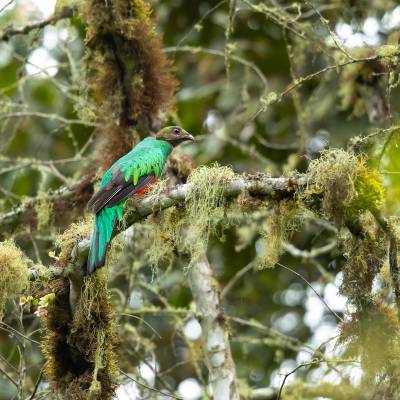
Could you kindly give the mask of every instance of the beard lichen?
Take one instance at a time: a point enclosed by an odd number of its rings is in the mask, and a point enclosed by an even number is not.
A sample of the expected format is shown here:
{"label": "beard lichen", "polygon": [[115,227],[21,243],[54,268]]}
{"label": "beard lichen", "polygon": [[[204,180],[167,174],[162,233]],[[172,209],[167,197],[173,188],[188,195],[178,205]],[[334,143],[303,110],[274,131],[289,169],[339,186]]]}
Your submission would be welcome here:
{"label": "beard lichen", "polygon": [[189,187],[185,199],[185,224],[186,230],[183,234],[185,246],[189,253],[192,261],[197,260],[200,255],[206,251],[207,246],[210,235],[214,232],[218,223],[225,222],[221,225],[228,225],[228,221],[223,220],[227,218],[225,213],[227,201],[224,195],[224,190],[226,182],[234,178],[236,174],[228,167],[215,165],[209,167],[205,166],[200,167],[192,171],[188,178]]}
{"label": "beard lichen", "polygon": [[28,286],[28,276],[27,259],[23,252],[18,248],[12,240],[7,240],[0,243],[0,320],[2,320],[4,311],[4,307],[7,299],[9,299],[17,295]]}
{"label": "beard lichen", "polygon": [[272,213],[265,219],[261,233],[262,239],[261,244],[261,248],[257,257],[257,265],[259,269],[272,268],[275,266],[283,252],[283,244],[288,238],[289,234],[293,232],[299,228],[304,218],[305,208],[299,203],[292,201],[280,201],[272,209]]}
{"label": "beard lichen", "polygon": [[172,206],[171,208],[164,210],[160,215],[151,217],[151,221],[152,229],[148,230],[147,232],[151,237],[146,238],[153,244],[146,250],[146,256],[154,271],[161,262],[166,262],[170,264],[173,260],[175,256],[175,249],[181,245],[180,237],[183,224],[182,211]]}
{"label": "beard lichen", "polygon": [[187,180],[188,188],[186,195],[184,208],[173,207],[163,211],[160,216],[152,217],[154,226],[153,232],[154,236],[153,244],[147,252],[150,261],[153,266],[157,265],[161,260],[173,260],[175,249],[181,252],[188,253],[192,262],[198,259],[200,255],[206,251],[209,238],[211,234],[216,232],[216,226],[227,226],[229,222],[226,214],[227,200],[224,195],[225,183],[236,176],[229,167],[223,167],[216,164],[212,166],[202,166],[192,171]]}
{"label": "beard lichen", "polygon": [[322,204],[321,211],[323,215],[339,226],[345,222],[357,219],[360,214],[367,210],[373,212],[379,209],[383,203],[384,192],[380,177],[376,171],[368,167],[364,159],[354,154],[341,149],[330,149],[322,152],[320,158],[311,161],[307,173],[309,180],[309,184],[304,194],[307,196],[320,195],[322,198]]}
{"label": "beard lichen", "polygon": [[373,217],[369,214],[365,214],[360,219],[360,225],[362,229],[360,236],[352,236],[342,241],[341,245],[346,260],[343,269],[343,282],[340,288],[340,292],[346,296],[349,302],[361,309],[368,307],[373,300],[371,292],[374,280],[379,273],[385,261],[387,253],[387,238],[383,231],[375,224]]}
{"label": "beard lichen", "polygon": [[47,228],[52,225],[51,223],[53,212],[53,203],[48,197],[42,196],[36,206],[37,223],[37,227],[39,231],[40,231]]}
{"label": "beard lichen", "polygon": [[[364,383],[376,386],[376,380],[377,374],[381,381],[382,387],[386,385],[386,389],[398,391],[398,383],[396,368],[399,369],[399,356],[400,350],[399,343],[399,325],[396,314],[393,309],[389,308],[386,304],[378,300],[374,300],[369,307],[361,312],[353,313],[347,321],[341,325],[341,329],[339,339],[339,343],[346,346],[344,356],[353,357],[360,357],[362,367],[366,374],[364,378]],[[385,398],[399,398],[390,396]],[[372,398],[384,398],[378,396]]]}

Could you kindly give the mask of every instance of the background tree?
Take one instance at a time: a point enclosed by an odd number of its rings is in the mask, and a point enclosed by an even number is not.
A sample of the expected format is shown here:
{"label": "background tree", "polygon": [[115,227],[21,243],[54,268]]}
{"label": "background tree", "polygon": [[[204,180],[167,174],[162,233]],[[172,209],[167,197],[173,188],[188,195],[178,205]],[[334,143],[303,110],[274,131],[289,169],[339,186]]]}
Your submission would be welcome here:
{"label": "background tree", "polygon": [[[64,398],[69,399],[153,398],[278,399],[398,399],[400,374],[399,323],[400,292],[397,258],[399,195],[398,76],[400,8],[392,1],[253,1],[247,0],[197,1],[94,0],[46,2],[0,1],[0,239],[0,399]],[[164,180],[146,197],[132,202],[113,242],[107,267],[89,277],[82,276],[93,219],[85,207],[105,169],[141,139],[167,124],[177,123],[196,136],[198,143],[181,146],[170,159]]]}

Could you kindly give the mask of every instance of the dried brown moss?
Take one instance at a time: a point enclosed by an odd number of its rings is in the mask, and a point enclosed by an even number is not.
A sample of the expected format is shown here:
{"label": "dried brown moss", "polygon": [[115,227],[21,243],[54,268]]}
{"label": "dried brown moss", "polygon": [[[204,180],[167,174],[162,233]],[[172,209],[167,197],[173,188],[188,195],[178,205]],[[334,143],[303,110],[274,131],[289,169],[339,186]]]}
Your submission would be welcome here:
{"label": "dried brown moss", "polygon": [[[46,360],[46,368],[45,373],[53,391],[69,399],[111,399],[114,393],[117,371],[114,347],[116,342],[115,321],[107,287],[107,270],[103,270],[82,279],[80,292],[71,298],[72,286],[76,292],[76,283],[64,278],[51,281],[50,286],[54,296],[48,305],[46,312],[42,316],[44,320],[44,330],[43,349]],[[57,245],[62,248],[58,258],[58,265],[64,268],[69,266],[71,252],[76,243],[89,235],[92,225],[90,220],[77,224],[72,224],[70,228],[57,238]]]}
{"label": "dried brown moss", "polygon": [[114,316],[106,285],[107,279],[104,271],[85,278],[80,299],[76,305],[73,317],[69,305],[69,282],[63,279],[51,282],[55,294],[54,299],[50,301],[44,318],[44,329],[43,350],[46,360],[46,366],[45,373],[51,387],[55,392],[65,396],[69,399],[112,399],[116,385],[116,377],[118,372],[114,350],[116,339]]}
{"label": "dried brown moss", "polygon": [[177,84],[171,73],[171,64],[163,53],[161,36],[155,32],[154,24],[151,18],[151,7],[145,0],[115,0],[111,2],[100,0],[86,0],[81,7],[81,15],[87,25],[86,40],[88,49],[87,62],[88,80],[100,107],[99,117],[103,120],[100,132],[102,138],[98,152],[100,165],[107,167],[131,148],[133,140],[129,126],[136,125],[140,136],[146,135],[161,112],[166,110],[171,105]]}

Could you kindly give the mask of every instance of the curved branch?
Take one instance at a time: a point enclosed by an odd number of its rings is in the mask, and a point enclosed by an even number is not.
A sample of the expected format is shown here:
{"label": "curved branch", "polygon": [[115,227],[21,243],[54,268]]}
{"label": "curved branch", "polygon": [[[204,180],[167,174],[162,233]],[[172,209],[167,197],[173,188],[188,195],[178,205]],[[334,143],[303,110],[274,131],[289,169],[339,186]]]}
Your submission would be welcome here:
{"label": "curved branch", "polygon": [[60,11],[56,12],[49,18],[40,22],[29,25],[27,25],[22,28],[18,29],[10,28],[5,30],[0,36],[0,41],[8,41],[12,37],[18,35],[24,35],[29,33],[34,30],[41,29],[48,25],[52,25],[60,20],[70,18],[72,17],[75,11],[76,7],[63,7]]}

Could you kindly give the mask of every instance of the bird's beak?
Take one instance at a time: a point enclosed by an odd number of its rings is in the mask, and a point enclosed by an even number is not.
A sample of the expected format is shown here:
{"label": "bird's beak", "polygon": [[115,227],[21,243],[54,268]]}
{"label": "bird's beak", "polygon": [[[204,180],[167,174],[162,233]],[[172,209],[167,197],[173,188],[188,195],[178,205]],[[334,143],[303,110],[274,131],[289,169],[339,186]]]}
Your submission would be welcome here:
{"label": "bird's beak", "polygon": [[184,132],[184,137],[183,135],[184,140],[190,141],[194,142],[195,140],[195,138],[189,133],[185,131]]}

